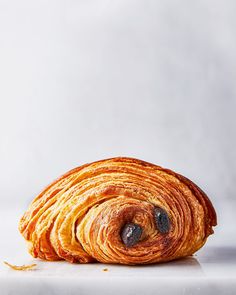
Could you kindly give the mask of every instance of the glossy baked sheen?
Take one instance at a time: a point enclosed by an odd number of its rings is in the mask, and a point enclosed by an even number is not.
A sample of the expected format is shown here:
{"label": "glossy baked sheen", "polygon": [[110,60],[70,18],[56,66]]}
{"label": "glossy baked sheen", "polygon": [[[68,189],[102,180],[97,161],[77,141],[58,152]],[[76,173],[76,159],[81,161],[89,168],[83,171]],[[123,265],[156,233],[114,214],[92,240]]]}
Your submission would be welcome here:
{"label": "glossy baked sheen", "polygon": [[[48,260],[57,260],[64,259],[70,262],[88,263],[94,261],[106,263],[135,264],[147,264],[167,261],[190,255],[203,246],[208,236],[213,233],[212,227],[216,225],[216,213],[206,194],[190,180],[170,170],[139,160],[131,158],[118,157],[87,164],[74,169],[65,174],[43,190],[32,202],[20,221],[19,230],[28,242],[30,253],[35,257]],[[121,240],[121,229],[128,223],[138,224],[142,229],[142,234],[139,241],[133,247],[127,247]],[[161,208],[167,213],[170,223],[169,232],[161,233],[158,229],[155,218],[155,208]]]}

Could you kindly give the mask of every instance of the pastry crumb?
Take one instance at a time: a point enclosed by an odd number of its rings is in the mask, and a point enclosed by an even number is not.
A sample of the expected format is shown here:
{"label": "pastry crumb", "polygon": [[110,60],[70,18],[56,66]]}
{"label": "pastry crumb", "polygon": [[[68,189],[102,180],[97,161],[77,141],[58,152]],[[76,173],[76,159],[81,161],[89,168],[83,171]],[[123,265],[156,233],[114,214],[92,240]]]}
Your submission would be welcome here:
{"label": "pastry crumb", "polygon": [[5,261],[3,263],[12,269],[16,270],[21,271],[33,270],[37,265],[38,264],[25,265],[19,266],[13,265]]}
{"label": "pastry crumb", "polygon": [[106,272],[108,271],[108,268],[104,268],[103,271]]}

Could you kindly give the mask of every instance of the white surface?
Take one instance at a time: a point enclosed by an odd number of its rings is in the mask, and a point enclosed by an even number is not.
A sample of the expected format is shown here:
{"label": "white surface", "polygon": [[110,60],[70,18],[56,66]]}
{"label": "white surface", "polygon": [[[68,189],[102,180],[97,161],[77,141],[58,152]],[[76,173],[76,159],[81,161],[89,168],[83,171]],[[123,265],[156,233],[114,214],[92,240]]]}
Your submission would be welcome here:
{"label": "white surface", "polygon": [[[57,262],[46,262],[32,258],[26,251],[26,245],[23,239],[17,231],[16,227],[20,214],[20,210],[14,211],[1,212],[0,237],[1,255],[0,259],[17,265],[37,263],[37,269],[33,271],[22,272],[13,270],[2,264],[0,266],[0,295],[11,294],[42,294],[46,295],[57,294],[75,294],[79,295],[84,294],[88,295],[93,294],[101,295],[111,294],[115,295],[126,294],[134,295],[143,294],[210,294],[235,294],[236,290],[236,240],[234,236],[226,232],[223,235],[221,230],[217,229],[215,235],[210,237],[206,245],[192,257],[168,263],[148,266],[129,266],[94,264],[83,265],[77,264],[71,264],[63,261]],[[107,272],[102,271],[105,268],[109,268]]]}

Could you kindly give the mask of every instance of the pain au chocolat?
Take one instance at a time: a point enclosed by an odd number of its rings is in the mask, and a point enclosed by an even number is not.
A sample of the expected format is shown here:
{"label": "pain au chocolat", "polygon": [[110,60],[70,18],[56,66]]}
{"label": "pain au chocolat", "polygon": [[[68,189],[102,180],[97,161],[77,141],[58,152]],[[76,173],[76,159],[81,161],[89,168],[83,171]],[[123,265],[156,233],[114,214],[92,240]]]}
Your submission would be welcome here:
{"label": "pain au chocolat", "polygon": [[137,159],[122,157],[118,157],[84,165],[69,171],[45,188],[32,202],[20,221],[19,226],[20,231],[29,244],[29,252],[35,257],[47,260],[66,260],[70,262],[86,263],[97,261],[104,263],[135,264],[148,264],[173,260],[193,254],[204,245],[208,236],[213,233],[212,227],[216,225],[216,213],[210,201],[204,192],[190,180],[170,170]]}

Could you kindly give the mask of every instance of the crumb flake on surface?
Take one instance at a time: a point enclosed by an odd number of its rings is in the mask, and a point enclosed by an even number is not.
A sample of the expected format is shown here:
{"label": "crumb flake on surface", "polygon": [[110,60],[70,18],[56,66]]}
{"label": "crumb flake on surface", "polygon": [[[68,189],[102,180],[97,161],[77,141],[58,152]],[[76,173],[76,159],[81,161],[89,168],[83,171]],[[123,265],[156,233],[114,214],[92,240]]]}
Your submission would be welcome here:
{"label": "crumb flake on surface", "polygon": [[13,265],[5,261],[4,260],[4,264],[11,268],[12,269],[20,271],[24,271],[31,270],[36,269],[34,268],[38,265],[37,264],[25,265],[19,266]]}

